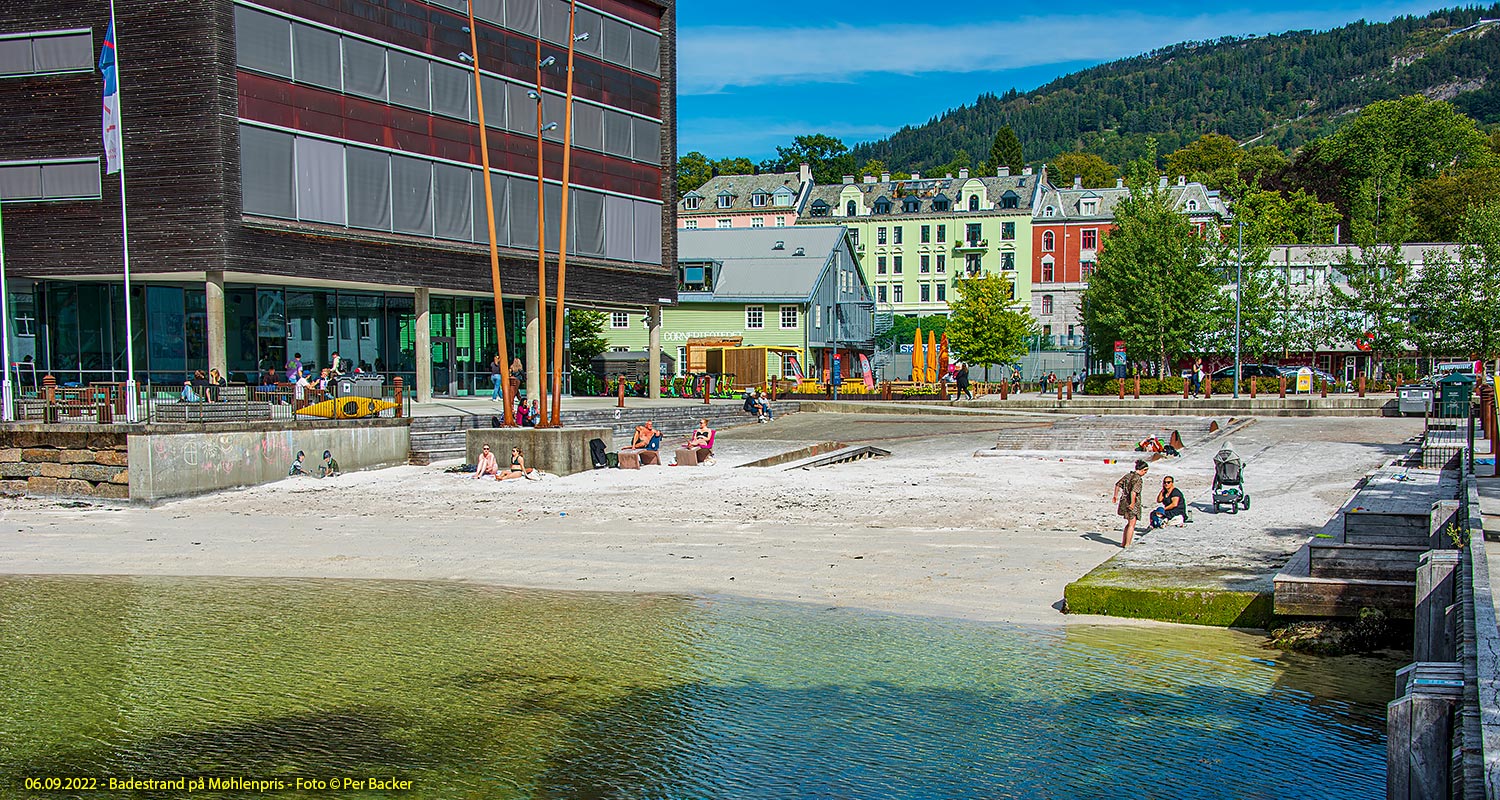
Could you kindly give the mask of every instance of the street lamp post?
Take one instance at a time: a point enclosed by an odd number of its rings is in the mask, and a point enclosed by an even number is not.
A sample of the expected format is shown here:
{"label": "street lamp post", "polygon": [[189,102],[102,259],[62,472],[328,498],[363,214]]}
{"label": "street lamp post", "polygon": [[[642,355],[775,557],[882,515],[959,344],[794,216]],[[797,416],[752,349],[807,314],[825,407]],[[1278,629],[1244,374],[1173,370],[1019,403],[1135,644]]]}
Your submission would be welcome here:
{"label": "street lamp post", "polygon": [[1235,339],[1234,354],[1235,358],[1233,394],[1237,400],[1240,394],[1241,370],[1241,293],[1243,246],[1243,219],[1237,223],[1238,240],[1236,254],[1235,313]]}
{"label": "street lamp post", "polygon": [[469,61],[472,65],[473,72],[486,205],[488,239],[497,340],[498,354],[501,363],[506,371],[503,377],[502,388],[504,424],[508,427],[515,425],[514,406],[508,370],[509,363],[495,227],[493,195],[480,69],[478,61],[477,34],[472,2],[468,4],[468,22],[467,31],[470,35],[472,55],[461,54],[460,59]]}

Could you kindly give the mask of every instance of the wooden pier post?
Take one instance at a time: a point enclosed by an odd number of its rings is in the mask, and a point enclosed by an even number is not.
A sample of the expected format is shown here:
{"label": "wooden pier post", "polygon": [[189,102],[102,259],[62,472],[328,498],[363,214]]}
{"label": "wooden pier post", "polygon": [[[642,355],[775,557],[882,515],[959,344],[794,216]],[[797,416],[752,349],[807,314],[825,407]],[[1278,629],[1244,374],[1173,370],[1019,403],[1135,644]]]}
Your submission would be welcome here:
{"label": "wooden pier post", "polygon": [[1416,573],[1416,594],[1414,618],[1414,658],[1417,662],[1452,661],[1455,657],[1455,636],[1450,624],[1452,617],[1448,612],[1456,599],[1456,575],[1460,561],[1460,553],[1455,550],[1430,550],[1421,555]]}
{"label": "wooden pier post", "polygon": [[625,408],[625,382],[626,376],[622,374],[618,377],[617,384],[617,408]]}
{"label": "wooden pier post", "polygon": [[1285,400],[1287,388],[1287,379],[1285,375],[1279,376],[1279,397]]}
{"label": "wooden pier post", "polygon": [[1449,797],[1452,754],[1452,729],[1455,710],[1463,696],[1463,666],[1452,663],[1423,663],[1419,662],[1398,673],[1398,681],[1405,673],[1407,693],[1387,705],[1388,742],[1387,749],[1387,800],[1426,800]]}
{"label": "wooden pier post", "polygon": [[1124,396],[1124,388],[1125,382],[1123,378],[1117,379],[1118,397],[1119,399],[1123,400]]}
{"label": "wooden pier post", "polygon": [[1360,374],[1358,378],[1358,398],[1365,398],[1366,388],[1366,378],[1364,374]]}
{"label": "wooden pier post", "polygon": [[1000,393],[1002,401],[1008,399],[1009,389],[1009,379],[1002,379],[1000,386]]}
{"label": "wooden pier post", "polygon": [[1074,383],[1073,378],[1070,376],[1067,381],[1067,388],[1066,395],[1068,400],[1073,399]]}
{"label": "wooden pier post", "polygon": [[1139,400],[1140,398],[1140,376],[1138,374],[1134,376],[1133,383],[1133,398]]}

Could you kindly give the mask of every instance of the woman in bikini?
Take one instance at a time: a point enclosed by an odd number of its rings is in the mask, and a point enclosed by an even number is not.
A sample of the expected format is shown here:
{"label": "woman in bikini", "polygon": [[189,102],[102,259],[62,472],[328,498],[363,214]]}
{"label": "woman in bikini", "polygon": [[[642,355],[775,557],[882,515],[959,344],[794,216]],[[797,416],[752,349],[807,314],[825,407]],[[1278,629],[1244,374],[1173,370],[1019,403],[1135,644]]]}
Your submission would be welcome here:
{"label": "woman in bikini", "polygon": [[520,478],[524,478],[530,470],[526,468],[523,455],[520,448],[516,447],[512,449],[510,465],[507,470],[497,475],[495,480],[503,480]]}

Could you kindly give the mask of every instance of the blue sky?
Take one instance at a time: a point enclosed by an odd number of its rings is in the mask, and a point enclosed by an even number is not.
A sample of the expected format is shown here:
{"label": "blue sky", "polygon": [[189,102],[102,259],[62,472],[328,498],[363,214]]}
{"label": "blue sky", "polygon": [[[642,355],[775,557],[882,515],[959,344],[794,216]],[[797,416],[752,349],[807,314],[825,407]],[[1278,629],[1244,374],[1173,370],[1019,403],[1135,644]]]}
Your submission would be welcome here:
{"label": "blue sky", "polygon": [[1251,7],[1211,6],[1179,0],[1081,0],[1064,7],[1038,1],[928,4],[897,0],[863,0],[859,3],[818,3],[765,0],[751,4],[689,0],[678,5],[679,154],[698,150],[714,158],[745,155],[759,161],[801,133],[828,133],[850,143],[882,137],[907,124],[919,124],[986,91],[1027,90],[1078,69],[1182,41],[1303,29],[1327,29],[1361,19],[1384,21],[1403,14],[1423,14],[1458,2],[1303,2],[1266,0]]}

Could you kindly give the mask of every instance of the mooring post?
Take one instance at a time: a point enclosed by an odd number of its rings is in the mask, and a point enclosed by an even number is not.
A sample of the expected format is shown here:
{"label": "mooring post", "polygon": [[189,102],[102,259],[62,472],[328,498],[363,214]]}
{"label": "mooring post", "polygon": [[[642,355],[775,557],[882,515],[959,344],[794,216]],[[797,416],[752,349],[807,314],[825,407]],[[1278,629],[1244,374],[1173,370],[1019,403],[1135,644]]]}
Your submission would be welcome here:
{"label": "mooring post", "polygon": [[1320,381],[1321,387],[1321,398],[1327,398],[1328,394],[1328,382],[1324,380]]}
{"label": "mooring post", "polygon": [[1460,560],[1460,553],[1455,550],[1431,550],[1421,554],[1416,575],[1416,601],[1414,619],[1414,659],[1418,662],[1454,661],[1455,655],[1455,642],[1454,633],[1447,624],[1447,609],[1454,604],[1456,595],[1456,574]]}
{"label": "mooring post", "polygon": [[1067,381],[1067,393],[1066,391],[1067,399],[1069,400],[1073,399],[1074,381],[1072,377],[1070,376]]}
{"label": "mooring post", "polygon": [[621,374],[617,380],[617,408],[625,408],[625,375]]}
{"label": "mooring post", "polygon": [[777,385],[778,381],[776,376],[772,376],[770,380],[770,400],[774,402],[777,400]]}
{"label": "mooring post", "polygon": [[1008,398],[1009,388],[1009,383],[1008,379],[1002,379],[1000,386],[1000,394],[1002,401],[1006,400]]}
{"label": "mooring post", "polygon": [[1388,742],[1387,751],[1387,797],[1391,800],[1422,800],[1448,797],[1452,754],[1452,728],[1454,711],[1462,695],[1463,683],[1461,667],[1456,664],[1417,663],[1411,671],[1407,694],[1390,702],[1387,707]]}
{"label": "mooring post", "polygon": [[1287,379],[1285,375],[1279,376],[1279,397],[1285,400],[1287,387]]}
{"label": "mooring post", "polygon": [[1183,379],[1182,399],[1186,400],[1189,396],[1190,382],[1191,379],[1187,378]]}
{"label": "mooring post", "polygon": [[706,375],[704,384],[703,401],[704,404],[709,404],[711,395],[712,395],[714,383],[714,377],[711,375]]}
{"label": "mooring post", "polygon": [[1248,382],[1249,394],[1251,399],[1254,400],[1257,395],[1257,378],[1251,377]]}
{"label": "mooring post", "polygon": [[1366,388],[1366,378],[1364,374],[1360,374],[1358,378],[1358,398],[1365,398]]}
{"label": "mooring post", "polygon": [[1135,374],[1133,382],[1133,395],[1134,399],[1139,400],[1141,395],[1141,391],[1140,374]]}
{"label": "mooring post", "polygon": [[1204,399],[1211,399],[1213,392],[1213,379],[1211,374],[1206,376],[1203,383]]}
{"label": "mooring post", "polygon": [[1124,396],[1124,388],[1125,382],[1123,378],[1117,378],[1117,391],[1118,399],[1123,400]]}

